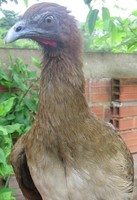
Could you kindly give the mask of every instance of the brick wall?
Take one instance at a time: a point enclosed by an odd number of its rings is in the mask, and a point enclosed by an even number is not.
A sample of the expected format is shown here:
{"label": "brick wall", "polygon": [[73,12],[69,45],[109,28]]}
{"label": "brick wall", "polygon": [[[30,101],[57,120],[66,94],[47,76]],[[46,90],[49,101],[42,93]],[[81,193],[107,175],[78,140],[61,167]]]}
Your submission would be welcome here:
{"label": "brick wall", "polygon": [[102,79],[86,79],[85,94],[85,96],[91,111],[96,114],[99,120],[109,122],[111,122],[115,128],[120,134],[123,138],[127,144],[132,153],[136,153],[137,151],[137,78],[130,78],[114,79],[104,78]]}
{"label": "brick wall", "polygon": [[108,121],[110,120],[110,114],[111,96],[111,79],[107,78],[103,79],[86,79],[85,96],[91,111],[97,115],[98,119]]}

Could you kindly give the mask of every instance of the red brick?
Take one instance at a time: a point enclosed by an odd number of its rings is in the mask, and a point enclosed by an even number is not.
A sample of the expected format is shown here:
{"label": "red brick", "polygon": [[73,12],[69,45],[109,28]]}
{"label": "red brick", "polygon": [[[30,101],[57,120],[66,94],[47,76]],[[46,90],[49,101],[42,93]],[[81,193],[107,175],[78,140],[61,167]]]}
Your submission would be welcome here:
{"label": "red brick", "polygon": [[91,92],[96,94],[97,93],[107,93],[111,94],[111,87],[109,86],[105,87],[91,87]]}
{"label": "red brick", "polygon": [[95,102],[109,102],[111,99],[111,83],[110,79],[98,79],[100,80],[96,79],[97,80],[92,79],[94,80],[90,80],[90,89],[91,93],[90,98],[91,96],[90,101],[94,103]]}
{"label": "red brick", "polygon": [[90,108],[92,112],[101,113],[103,112],[103,107],[104,106],[100,105],[97,106],[94,105],[90,107]]}
{"label": "red brick", "polygon": [[111,110],[113,117],[124,117],[137,116],[137,105],[131,105],[133,104],[125,106],[123,105],[124,106],[114,107],[114,105],[111,109]]}
{"label": "red brick", "polygon": [[137,128],[137,117],[129,117],[127,118],[120,118],[122,119],[118,118],[112,118],[111,121],[114,126],[116,129],[121,131],[124,130],[134,129]]}
{"label": "red brick", "polygon": [[93,93],[91,96],[91,102],[95,103],[96,102],[110,102],[111,100],[111,94],[107,93],[95,93],[97,94]]}
{"label": "red brick", "polygon": [[137,85],[137,78],[135,77],[126,77],[124,78],[113,78],[112,81],[112,85],[117,86],[130,85]]}
{"label": "red brick", "polygon": [[0,86],[0,93],[8,92],[15,93],[13,92],[18,92],[20,90],[17,88],[11,88],[5,87],[1,85]]}
{"label": "red brick", "polygon": [[135,101],[137,100],[137,91],[134,91],[134,93],[120,94],[113,93],[112,96],[112,100],[115,101],[120,102]]}
{"label": "red brick", "polygon": [[91,112],[92,112],[96,115],[99,120],[103,120],[103,106],[99,106],[101,105],[97,106],[91,106],[90,108]]}
{"label": "red brick", "polygon": [[8,88],[4,87],[5,86],[0,85],[0,93],[7,92],[8,92]]}
{"label": "red brick", "polygon": [[137,91],[137,85],[133,85],[135,84],[131,85],[122,85],[120,88],[120,92],[123,94],[130,93],[134,93],[134,91]]}
{"label": "red brick", "polygon": [[133,101],[137,100],[137,78],[122,78],[120,79],[112,79],[112,100],[115,101]]}

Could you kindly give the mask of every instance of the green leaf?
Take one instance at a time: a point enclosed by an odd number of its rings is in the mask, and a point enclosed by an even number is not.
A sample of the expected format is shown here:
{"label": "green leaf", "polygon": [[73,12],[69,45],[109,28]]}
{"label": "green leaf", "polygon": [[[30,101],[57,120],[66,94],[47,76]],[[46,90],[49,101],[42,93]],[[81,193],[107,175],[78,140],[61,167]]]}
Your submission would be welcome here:
{"label": "green leaf", "polygon": [[8,135],[8,134],[7,130],[4,126],[0,125],[0,135]]}
{"label": "green leaf", "polygon": [[111,27],[110,28],[111,20],[112,19],[108,19],[108,20],[103,21],[103,29],[106,31],[110,31]]}
{"label": "green leaf", "polygon": [[108,8],[104,7],[102,7],[102,17],[103,21],[108,20],[110,17],[110,13]]}
{"label": "green leaf", "polygon": [[0,190],[0,200],[15,200],[16,198],[12,196],[13,192],[15,192],[14,189],[4,188],[6,187],[1,187]]}
{"label": "green leaf", "polygon": [[90,4],[92,0],[84,0],[84,2],[86,5],[90,5]]}
{"label": "green leaf", "polygon": [[87,21],[89,32],[91,35],[94,30],[96,23],[96,22],[98,15],[99,10],[95,9],[94,10],[90,9],[90,10],[87,17]]}
{"label": "green leaf", "polygon": [[18,132],[22,131],[20,130],[22,125],[23,124],[17,124],[19,123],[11,125],[6,125],[5,127],[8,133],[8,134],[13,133],[16,131]]}
{"label": "green leaf", "polygon": [[36,57],[32,57],[32,62],[37,68],[41,68],[41,61],[40,60],[35,58]]}
{"label": "green leaf", "polygon": [[6,73],[4,71],[1,67],[0,65],[0,80],[4,79],[5,80],[9,81],[10,80]]}
{"label": "green leaf", "polygon": [[35,99],[26,98],[25,97],[24,102],[30,111],[35,112],[37,107],[37,103],[36,105],[37,101],[36,103]]}
{"label": "green leaf", "polygon": [[132,12],[131,15],[136,16],[137,16],[137,10],[136,10]]}
{"label": "green leaf", "polygon": [[7,81],[3,80],[5,81],[2,81],[2,85],[6,87],[11,88],[13,87],[13,82]]}
{"label": "green leaf", "polygon": [[3,149],[0,148],[0,163],[4,164],[5,165],[6,164],[6,160],[5,155]]}
{"label": "green leaf", "polygon": [[110,31],[110,25],[111,21],[110,14],[108,8],[104,7],[102,7],[102,15],[103,25],[103,29],[107,31]]}
{"label": "green leaf", "polygon": [[8,134],[7,136],[2,137],[4,138],[4,139],[2,143],[1,144],[1,148],[3,149],[5,156],[6,160],[8,158],[11,152],[12,145],[12,141],[10,137],[9,136]]}
{"label": "green leaf", "polygon": [[28,6],[28,0],[24,0],[24,3],[27,8]]}
{"label": "green leaf", "polygon": [[28,126],[24,129],[24,133],[26,133],[30,131],[31,127],[32,126]]}
{"label": "green leaf", "polygon": [[116,41],[116,40],[118,33],[117,35],[118,31],[117,28],[113,22],[111,33],[111,44],[114,45]]}
{"label": "green leaf", "polygon": [[5,165],[0,164],[0,175],[4,177],[4,179],[7,175],[11,174],[10,175],[14,174],[12,166],[7,164]]}
{"label": "green leaf", "polygon": [[9,121],[11,121],[15,119],[15,115],[14,114],[10,114],[5,118]]}
{"label": "green leaf", "polygon": [[26,108],[24,108],[24,112],[21,111],[16,113],[16,122],[20,124],[22,124],[26,126],[28,126],[28,125],[30,122],[30,113],[28,109]]}
{"label": "green leaf", "polygon": [[0,117],[0,124],[3,125],[7,125],[8,124],[8,120],[4,117]]}
{"label": "green leaf", "polygon": [[24,124],[15,123],[17,124],[2,126],[1,124],[0,127],[0,135],[7,135],[11,133],[14,133],[16,131],[20,133],[21,132],[21,128],[23,125]]}
{"label": "green leaf", "polygon": [[4,92],[6,93],[0,93],[0,102],[2,102],[6,100],[7,100],[13,96],[8,92]]}
{"label": "green leaf", "polygon": [[14,133],[16,131],[20,133],[21,132],[21,128],[23,125],[24,124],[15,123],[17,124],[9,125],[5,126],[6,129],[9,135],[9,133]]}
{"label": "green leaf", "polygon": [[12,97],[7,100],[0,103],[0,116],[4,116],[2,117],[6,116],[6,115],[12,108],[14,103],[15,97]]}

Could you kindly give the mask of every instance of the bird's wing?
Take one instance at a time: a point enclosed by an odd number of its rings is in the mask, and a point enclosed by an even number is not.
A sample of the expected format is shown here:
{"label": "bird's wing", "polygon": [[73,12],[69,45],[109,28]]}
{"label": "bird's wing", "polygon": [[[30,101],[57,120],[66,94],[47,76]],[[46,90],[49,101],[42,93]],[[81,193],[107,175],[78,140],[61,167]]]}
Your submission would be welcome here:
{"label": "bird's wing", "polygon": [[27,161],[25,151],[25,140],[26,138],[24,134],[18,141],[17,141],[12,151],[10,159],[15,173],[16,178],[21,189],[25,197],[29,200],[42,200],[42,198],[34,184],[30,174],[29,169],[27,163]]}

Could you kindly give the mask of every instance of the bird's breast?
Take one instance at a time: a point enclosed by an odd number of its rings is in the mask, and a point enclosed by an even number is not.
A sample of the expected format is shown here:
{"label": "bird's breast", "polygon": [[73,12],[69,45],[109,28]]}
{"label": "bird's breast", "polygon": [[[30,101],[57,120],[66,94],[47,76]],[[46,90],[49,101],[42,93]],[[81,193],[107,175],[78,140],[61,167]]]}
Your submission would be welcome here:
{"label": "bird's breast", "polygon": [[81,190],[86,187],[86,183],[85,179],[81,173],[77,170],[72,167],[65,166],[60,159],[54,156],[54,155],[47,154],[45,155],[46,159],[41,159],[41,162],[39,159],[39,163],[28,163],[31,175],[33,179],[34,183],[36,187],[40,193],[43,199],[44,200],[60,200],[79,199],[81,200],[80,193]]}

